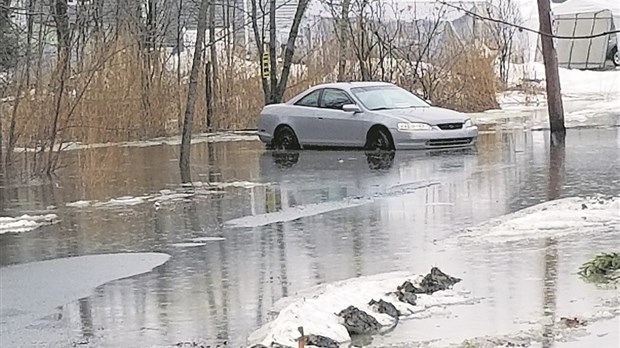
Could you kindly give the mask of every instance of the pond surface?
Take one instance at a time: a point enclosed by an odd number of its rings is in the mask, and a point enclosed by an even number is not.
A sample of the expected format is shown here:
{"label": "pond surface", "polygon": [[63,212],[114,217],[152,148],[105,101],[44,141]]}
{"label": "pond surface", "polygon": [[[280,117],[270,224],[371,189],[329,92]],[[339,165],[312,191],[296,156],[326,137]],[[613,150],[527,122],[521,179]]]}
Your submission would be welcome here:
{"label": "pond surface", "polygon": [[[168,262],[149,273],[108,283],[97,288],[91,296],[67,304],[28,326],[2,333],[2,347],[37,346],[149,347],[191,341],[244,346],[247,335],[270,319],[269,309],[276,300],[313,285],[360,276],[399,270],[424,273],[434,266],[465,280],[458,285],[480,300],[480,304],[456,307],[429,319],[406,322],[390,334],[375,338],[373,346],[404,345],[425,340],[447,345],[473,336],[510,334],[540,326],[540,320],[593,313],[601,303],[619,300],[616,292],[585,284],[576,274],[579,266],[598,252],[620,249],[619,235],[557,238],[489,247],[485,245],[448,243],[443,241],[482,221],[552,199],[569,196],[602,194],[620,196],[620,128],[570,130],[564,146],[552,146],[547,132],[508,132],[481,135],[477,151],[398,152],[393,156],[351,151],[312,151],[282,154],[265,151],[260,143],[252,141],[201,143],[193,146],[191,175],[196,187],[181,187],[177,145],[116,147],[69,151],[64,158],[65,167],[52,182],[35,181],[23,186],[9,180],[0,186],[0,216],[56,214],[61,222],[26,232],[0,234],[0,266],[82,255],[129,252],[162,252],[172,256]],[[612,332],[596,337],[613,343],[618,336],[618,325],[608,325]]]}

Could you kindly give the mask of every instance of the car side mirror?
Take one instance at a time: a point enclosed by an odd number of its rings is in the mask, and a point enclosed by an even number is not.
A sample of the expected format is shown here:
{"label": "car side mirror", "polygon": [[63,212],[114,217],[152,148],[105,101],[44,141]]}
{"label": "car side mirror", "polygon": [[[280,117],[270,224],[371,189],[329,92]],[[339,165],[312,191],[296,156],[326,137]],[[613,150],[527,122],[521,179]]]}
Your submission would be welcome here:
{"label": "car side mirror", "polygon": [[362,111],[358,105],[354,104],[346,104],[342,106],[342,110],[346,112],[359,113]]}

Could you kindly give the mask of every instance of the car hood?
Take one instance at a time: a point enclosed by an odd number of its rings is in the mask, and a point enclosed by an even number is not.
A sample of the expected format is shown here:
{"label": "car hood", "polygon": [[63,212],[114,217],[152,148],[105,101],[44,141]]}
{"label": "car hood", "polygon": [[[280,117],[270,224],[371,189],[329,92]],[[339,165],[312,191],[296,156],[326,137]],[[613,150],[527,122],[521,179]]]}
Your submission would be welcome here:
{"label": "car hood", "polygon": [[377,114],[407,122],[421,122],[433,125],[444,123],[452,123],[463,122],[469,118],[465,114],[452,110],[435,107],[421,107],[419,108],[395,109],[378,111]]}

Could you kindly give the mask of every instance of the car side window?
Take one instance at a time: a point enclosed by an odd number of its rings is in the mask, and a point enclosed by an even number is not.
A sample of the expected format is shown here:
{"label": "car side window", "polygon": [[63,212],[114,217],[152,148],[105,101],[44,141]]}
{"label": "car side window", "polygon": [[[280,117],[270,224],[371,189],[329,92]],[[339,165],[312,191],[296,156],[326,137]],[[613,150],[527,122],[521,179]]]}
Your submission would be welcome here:
{"label": "car side window", "polygon": [[354,104],[349,97],[346,92],[336,89],[325,89],[321,99],[320,106],[322,108],[336,109],[341,110],[344,105],[349,104]]}
{"label": "car side window", "polygon": [[319,107],[319,100],[320,94],[322,90],[317,90],[310,93],[299,100],[295,105],[299,106],[314,107]]}

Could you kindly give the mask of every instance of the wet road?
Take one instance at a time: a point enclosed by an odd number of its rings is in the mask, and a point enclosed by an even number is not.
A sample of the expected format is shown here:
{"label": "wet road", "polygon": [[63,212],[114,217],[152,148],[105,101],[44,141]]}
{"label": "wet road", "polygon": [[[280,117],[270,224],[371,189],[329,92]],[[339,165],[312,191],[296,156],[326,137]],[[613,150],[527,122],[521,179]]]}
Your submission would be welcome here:
{"label": "wet road", "polygon": [[[411,322],[413,326],[376,339],[374,346],[433,339],[438,335],[455,342],[476,335],[504,334],[522,329],[523,324],[554,316],[576,316],[615,295],[582,283],[575,274],[576,267],[597,252],[620,247],[617,239],[604,236],[585,240],[569,238],[501,246],[496,249],[443,242],[465,228],[494,217],[554,198],[601,193],[620,196],[620,128],[570,130],[564,146],[551,147],[548,132],[517,132],[482,134],[476,151],[399,152],[392,156],[368,156],[362,152],[314,151],[284,154],[267,153],[258,142],[199,143],[192,148],[192,180],[216,185],[185,200],[163,200],[158,210],[149,201],[131,206],[77,207],[65,204],[82,200],[106,202],[112,198],[185,192],[179,183],[176,146],[105,148],[69,152],[59,178],[51,183],[34,182],[27,186],[7,183],[0,189],[0,214],[9,215],[56,213],[62,222],[29,232],[0,235],[0,266],[79,255],[132,251],[169,253],[173,258],[154,272],[102,285],[91,296],[61,307],[44,319],[2,339],[16,346],[64,346],[76,343],[98,347],[144,347],[188,341],[215,343],[225,341],[235,346],[243,345],[248,334],[270,319],[268,310],[274,301],[312,285],[364,275],[403,270],[423,273],[433,264],[465,280],[461,286],[483,300],[480,307],[467,307],[456,312],[464,327],[445,335],[446,321]],[[200,246],[182,245],[200,237],[213,237]],[[221,182],[252,182],[226,187],[221,189]],[[234,224],[245,217],[241,228]],[[478,315],[476,321],[466,319]]]}

